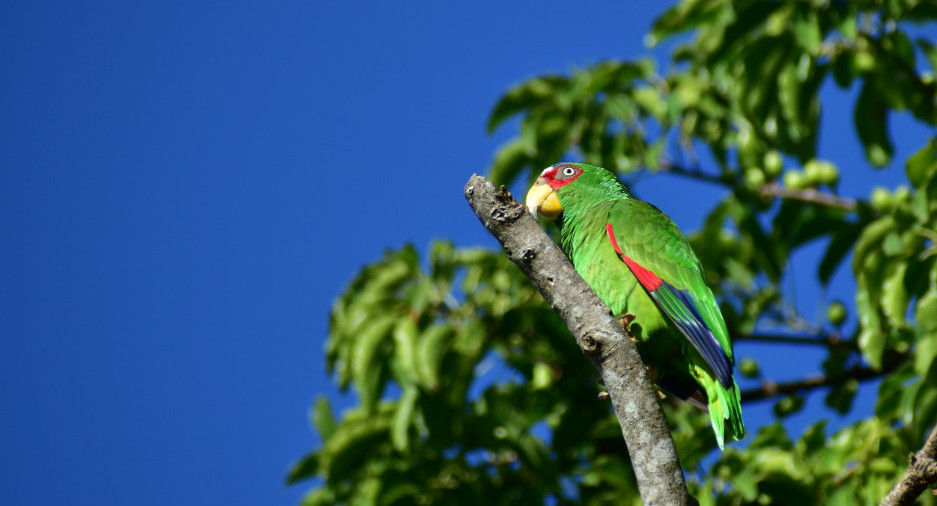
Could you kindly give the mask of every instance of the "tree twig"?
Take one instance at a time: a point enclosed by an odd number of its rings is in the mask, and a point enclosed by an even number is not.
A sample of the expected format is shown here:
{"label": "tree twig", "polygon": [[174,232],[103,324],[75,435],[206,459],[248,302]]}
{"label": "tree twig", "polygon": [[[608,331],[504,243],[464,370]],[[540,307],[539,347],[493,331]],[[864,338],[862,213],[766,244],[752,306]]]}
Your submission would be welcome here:
{"label": "tree twig", "polygon": [[733,186],[731,180],[721,176],[704,172],[700,170],[689,169],[683,166],[676,164],[669,160],[663,159],[658,162],[660,171],[687,177],[701,181],[717,184],[729,187]]}
{"label": "tree twig", "polygon": [[907,471],[882,502],[882,506],[900,506],[912,504],[921,493],[932,484],[937,482],[937,426],[935,426],[920,451],[909,456],[909,465]]}
{"label": "tree twig", "polygon": [[799,336],[780,334],[732,334],[732,338],[733,342],[752,342],[774,344],[788,344],[812,346],[821,346],[831,348],[839,347],[853,349],[857,349],[856,343],[851,340],[844,339],[837,333],[824,335]]}
{"label": "tree twig", "polygon": [[821,375],[784,383],[778,383],[768,380],[763,382],[762,387],[741,392],[741,402],[748,402],[768,399],[782,395],[789,394],[842,384],[849,380],[865,381],[874,379],[893,372],[891,368],[885,368],[878,370],[867,367],[853,367],[840,375],[832,376]]}
{"label": "tree twig", "polygon": [[514,200],[504,187],[498,188],[480,176],[472,175],[464,189],[466,198],[483,224],[501,243],[510,259],[526,274],[551,306],[566,323],[580,347],[598,368],[608,391],[628,449],[643,502],[647,505],[682,505],[694,502],[688,493],[671,434],[642,361],[634,345],[624,334],[621,326],[608,309],[579,275],[559,248],[546,234],[525,207]]}
{"label": "tree twig", "polygon": [[[804,201],[820,205],[839,208],[849,211],[854,211],[857,205],[855,199],[840,196],[810,188],[796,190],[784,187],[776,182],[772,182],[761,186],[758,190],[759,195],[765,198],[778,198]],[[659,167],[662,172],[667,172],[697,180],[725,186],[730,188],[735,186],[734,180],[730,177],[722,176],[708,173],[698,170],[689,169],[668,160],[659,160]]]}
{"label": "tree twig", "polygon": [[759,194],[763,197],[772,197],[785,199],[798,200],[825,206],[840,208],[849,211],[854,211],[856,207],[856,201],[851,198],[838,196],[830,193],[822,192],[814,188],[808,188],[795,190],[782,186],[776,182],[773,182],[759,187]]}

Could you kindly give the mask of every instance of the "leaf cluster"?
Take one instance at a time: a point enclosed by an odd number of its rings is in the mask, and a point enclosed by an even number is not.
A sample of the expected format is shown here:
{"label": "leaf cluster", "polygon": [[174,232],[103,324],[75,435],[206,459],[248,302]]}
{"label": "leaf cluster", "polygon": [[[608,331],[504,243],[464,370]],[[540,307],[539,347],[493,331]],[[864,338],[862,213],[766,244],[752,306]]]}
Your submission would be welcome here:
{"label": "leaf cluster", "polygon": [[562,322],[518,270],[501,253],[475,249],[456,249],[448,242],[436,242],[424,269],[413,246],[386,253],[383,259],[366,267],[333,306],[327,355],[328,366],[342,388],[353,387],[361,404],[336,419],[326,398],[319,398],[310,416],[324,444],[296,465],[289,475],[290,483],[317,476],[325,485],[310,492],[303,504],[361,503],[366,504],[402,504],[436,502],[477,505],[496,490],[503,501],[543,502],[547,496],[569,499],[562,477],[586,473],[578,497],[611,497],[598,485],[614,479],[633,496],[637,495],[629,465],[620,459],[623,443],[607,403],[597,401],[594,370],[582,356]]}

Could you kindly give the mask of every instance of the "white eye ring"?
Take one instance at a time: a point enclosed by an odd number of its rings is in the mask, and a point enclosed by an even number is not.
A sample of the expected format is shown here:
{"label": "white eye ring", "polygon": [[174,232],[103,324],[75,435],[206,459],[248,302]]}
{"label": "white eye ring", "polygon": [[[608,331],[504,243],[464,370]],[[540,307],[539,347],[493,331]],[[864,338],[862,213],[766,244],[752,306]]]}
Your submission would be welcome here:
{"label": "white eye ring", "polygon": [[563,173],[564,176],[570,176],[575,175],[576,171],[573,167],[569,166],[569,167],[564,168]]}

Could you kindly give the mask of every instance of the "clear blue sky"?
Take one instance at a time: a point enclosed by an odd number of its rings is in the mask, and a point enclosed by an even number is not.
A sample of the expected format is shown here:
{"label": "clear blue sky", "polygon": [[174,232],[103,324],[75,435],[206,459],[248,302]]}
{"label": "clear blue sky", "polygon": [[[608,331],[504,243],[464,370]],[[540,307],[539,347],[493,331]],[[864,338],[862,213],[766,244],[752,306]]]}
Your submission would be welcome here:
{"label": "clear blue sky", "polygon": [[[462,186],[472,173],[484,171],[498,145],[514,133],[509,127],[490,138],[483,129],[496,98],[512,84],[545,72],[563,72],[610,57],[631,58],[647,53],[641,39],[660,8],[649,2],[595,2],[586,10],[565,2],[388,3],[314,2],[82,2],[34,0],[0,5],[0,313],[0,445],[5,453],[0,482],[6,504],[296,504],[307,486],[283,487],[287,467],[318,443],[305,414],[314,397],[323,393],[347,406],[326,377],[322,350],[330,303],[362,265],[409,241],[423,249],[432,238],[452,238],[460,245],[494,245],[462,199]],[[673,180],[644,179],[636,191],[666,210],[687,231],[698,227],[704,202],[673,198]],[[847,107],[825,131],[824,154],[841,163],[862,164]],[[863,169],[847,175],[846,193],[864,195],[874,177],[893,185],[902,176]],[[923,130],[897,121],[899,157],[923,143]],[[781,353],[767,368],[780,378],[798,376]],[[765,423],[768,405],[751,411],[749,424]],[[817,294],[806,294],[798,302],[815,305]]]}

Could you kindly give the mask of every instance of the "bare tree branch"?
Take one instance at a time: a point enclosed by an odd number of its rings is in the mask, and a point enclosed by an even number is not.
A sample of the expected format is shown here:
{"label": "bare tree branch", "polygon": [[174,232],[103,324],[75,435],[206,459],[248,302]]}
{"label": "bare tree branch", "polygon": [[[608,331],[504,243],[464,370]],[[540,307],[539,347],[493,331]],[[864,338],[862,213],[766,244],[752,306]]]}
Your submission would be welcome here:
{"label": "bare tree branch", "polygon": [[855,367],[848,370],[841,375],[833,376],[820,375],[799,380],[779,384],[769,380],[764,381],[761,388],[741,392],[741,402],[748,402],[769,399],[777,396],[812,390],[830,386],[836,386],[853,379],[861,382],[877,378],[890,373],[894,369],[886,368],[878,370],[867,367]]}
{"label": "bare tree branch", "polygon": [[540,227],[535,218],[502,187],[498,189],[481,176],[473,175],[464,188],[466,198],[483,224],[501,243],[510,259],[526,274],[551,306],[565,321],[580,347],[598,368],[608,391],[628,449],[643,502],[647,505],[683,505],[695,502],[688,493],[671,434],[642,361],[634,345],[625,335],[622,328],[605,305],[579,275],[559,248]]}
{"label": "bare tree branch", "polygon": [[[796,190],[784,187],[775,181],[761,186],[758,190],[759,196],[766,197],[799,200],[825,206],[839,208],[849,211],[853,211],[857,208],[855,199],[840,196],[810,188]],[[723,176],[707,173],[700,170],[689,169],[668,160],[661,160],[658,165],[661,171],[732,188],[736,184],[734,178],[727,176]]]}
{"label": "bare tree branch", "polygon": [[773,344],[820,346],[831,348],[839,347],[853,349],[857,349],[857,345],[854,341],[842,338],[841,334],[835,333],[834,334],[802,336],[779,334],[732,334],[732,338],[733,342],[753,342]]}
{"label": "bare tree branch", "polygon": [[759,194],[763,197],[773,197],[785,199],[798,200],[831,207],[835,207],[850,211],[854,211],[856,207],[856,201],[851,198],[838,196],[830,193],[822,192],[814,188],[808,188],[796,190],[784,187],[776,182],[773,182],[760,187]]}
{"label": "bare tree branch", "polygon": [[900,506],[912,504],[922,492],[932,484],[937,483],[937,427],[934,427],[920,451],[909,456],[909,466],[905,473],[899,481],[882,502],[882,506]]}
{"label": "bare tree branch", "polygon": [[676,164],[669,160],[663,159],[658,162],[660,171],[682,176],[697,180],[729,187],[733,187],[731,179],[717,175],[706,173],[701,170],[689,169],[681,165]]}

